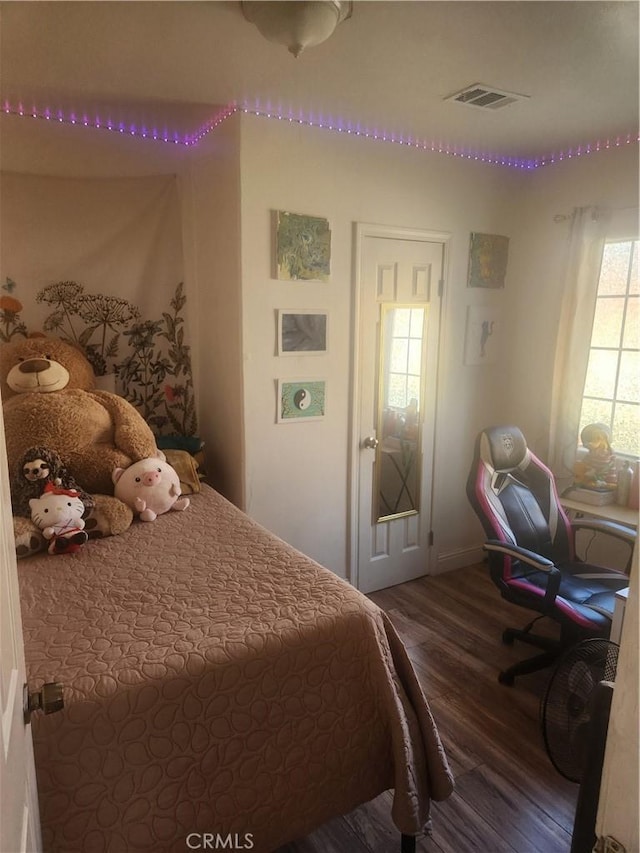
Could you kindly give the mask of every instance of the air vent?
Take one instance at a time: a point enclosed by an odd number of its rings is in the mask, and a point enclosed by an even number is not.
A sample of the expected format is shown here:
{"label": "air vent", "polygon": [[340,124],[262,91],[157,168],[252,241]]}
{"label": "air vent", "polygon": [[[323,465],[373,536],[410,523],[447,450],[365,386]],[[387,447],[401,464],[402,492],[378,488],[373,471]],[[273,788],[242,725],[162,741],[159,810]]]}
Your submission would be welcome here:
{"label": "air vent", "polygon": [[444,99],[446,101],[453,101],[468,106],[484,109],[496,110],[505,107],[518,101],[528,99],[529,96],[513,93],[501,90],[481,84],[474,84]]}

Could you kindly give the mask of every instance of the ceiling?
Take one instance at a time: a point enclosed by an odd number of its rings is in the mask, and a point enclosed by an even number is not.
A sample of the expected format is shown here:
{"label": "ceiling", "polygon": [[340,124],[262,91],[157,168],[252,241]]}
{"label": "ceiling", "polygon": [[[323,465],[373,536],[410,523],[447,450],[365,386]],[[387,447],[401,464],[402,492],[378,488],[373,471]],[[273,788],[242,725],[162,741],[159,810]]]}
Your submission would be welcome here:
{"label": "ceiling", "polygon": [[[144,109],[181,132],[191,132],[224,105],[232,103],[329,122],[341,120],[372,132],[409,136],[430,143],[518,157],[543,156],[555,151],[638,134],[638,3],[560,0],[517,2],[439,2],[355,1],[352,16],[341,24],[329,40],[294,59],[285,48],[265,40],[244,17],[239,2],[149,2],[4,2],[0,4],[1,95],[14,111],[20,102],[29,109]],[[474,82],[529,96],[501,110],[487,111],[442,100]]]}

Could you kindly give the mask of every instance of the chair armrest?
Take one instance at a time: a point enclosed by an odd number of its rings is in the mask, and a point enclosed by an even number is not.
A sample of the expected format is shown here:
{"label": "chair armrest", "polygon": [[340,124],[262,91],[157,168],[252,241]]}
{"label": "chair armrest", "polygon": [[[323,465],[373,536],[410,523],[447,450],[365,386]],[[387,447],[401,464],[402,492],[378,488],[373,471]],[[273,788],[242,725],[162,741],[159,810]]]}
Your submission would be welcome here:
{"label": "chair armrest", "polygon": [[519,546],[497,540],[488,540],[483,546],[484,550],[496,553],[502,553],[515,558],[530,565],[535,568],[548,574],[544,598],[545,606],[549,608],[553,607],[560,586],[561,572],[552,561],[534,552]]}
{"label": "chair armrest", "polygon": [[637,537],[637,531],[631,527],[612,521],[585,517],[583,518],[571,520],[571,525],[574,530],[583,529],[587,529],[606,534],[623,541],[633,547]]}
{"label": "chair armrest", "polygon": [[554,563],[550,560],[534,552],[516,545],[498,540],[488,540],[483,546],[483,550],[502,553],[525,562],[542,571],[551,572],[555,567]]}

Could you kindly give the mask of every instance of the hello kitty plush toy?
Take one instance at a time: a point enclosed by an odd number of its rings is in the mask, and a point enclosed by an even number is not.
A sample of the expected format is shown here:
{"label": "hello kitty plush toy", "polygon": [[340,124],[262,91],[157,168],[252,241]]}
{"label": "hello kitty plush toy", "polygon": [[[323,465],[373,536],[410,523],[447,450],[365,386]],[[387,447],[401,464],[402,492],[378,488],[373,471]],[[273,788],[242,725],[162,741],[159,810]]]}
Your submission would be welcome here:
{"label": "hello kitty plush toy", "polygon": [[52,483],[48,483],[45,488],[40,498],[33,498],[29,500],[32,521],[40,528],[45,539],[51,540],[47,551],[51,554],[75,553],[87,541],[88,536],[84,529],[85,523],[82,517],[85,510],[84,504],[76,490],[61,488]]}

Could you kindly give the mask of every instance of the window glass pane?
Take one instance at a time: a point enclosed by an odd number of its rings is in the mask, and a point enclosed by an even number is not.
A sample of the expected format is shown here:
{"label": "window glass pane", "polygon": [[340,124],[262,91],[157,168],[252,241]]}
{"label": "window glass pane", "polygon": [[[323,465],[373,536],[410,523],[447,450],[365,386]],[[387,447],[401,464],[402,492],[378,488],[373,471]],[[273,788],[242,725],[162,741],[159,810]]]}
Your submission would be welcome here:
{"label": "window glass pane", "polygon": [[606,401],[584,398],[580,422],[580,433],[587,424],[595,423],[600,423],[611,424],[612,410],[612,403]]}
{"label": "window glass pane", "polygon": [[624,297],[597,298],[591,346],[619,348],[625,300]]}
{"label": "window glass pane", "polygon": [[410,336],[413,338],[422,338],[423,331],[424,309],[412,309],[411,314],[411,319]]}
{"label": "window glass pane", "polygon": [[600,350],[591,350],[588,364],[587,375],[584,392],[585,396],[613,398],[614,393],[618,353]]}
{"label": "window glass pane", "polygon": [[614,295],[626,293],[632,242],[622,242],[620,243],[606,243],[604,250],[598,289],[598,295]]}
{"label": "window glass pane", "polygon": [[414,374],[419,375],[421,371],[422,341],[418,339],[413,339],[409,341],[409,345],[408,372]]}
{"label": "window glass pane", "polygon": [[413,399],[415,399],[419,409],[420,399],[420,376],[407,376],[407,397],[409,402]]}
{"label": "window glass pane", "polygon": [[627,453],[636,456],[640,456],[640,406],[628,404],[617,404],[615,409],[614,424],[612,434],[612,446],[615,451],[621,453]]}
{"label": "window glass pane", "polygon": [[408,337],[410,324],[410,316],[411,310],[398,308],[394,312],[393,336]]}
{"label": "window glass pane", "polygon": [[640,403],[640,352],[623,351],[621,355],[617,393],[616,395],[617,399],[627,402],[633,402]]}
{"label": "window glass pane", "polygon": [[396,338],[392,340],[391,349],[390,369],[394,372],[401,373],[406,372],[407,367],[408,341],[405,339],[400,339]]}
{"label": "window glass pane", "polygon": [[406,379],[405,375],[391,374],[389,376],[389,394],[388,405],[398,408],[405,408],[407,404],[406,393]]}
{"label": "window glass pane", "polygon": [[628,299],[623,340],[623,347],[631,349],[636,348],[640,348],[640,297],[631,297]]}
{"label": "window glass pane", "polygon": [[638,247],[639,245],[637,240],[633,246],[633,253],[631,274],[630,287],[629,292],[637,294],[640,293],[639,276],[638,257],[639,251]]}

